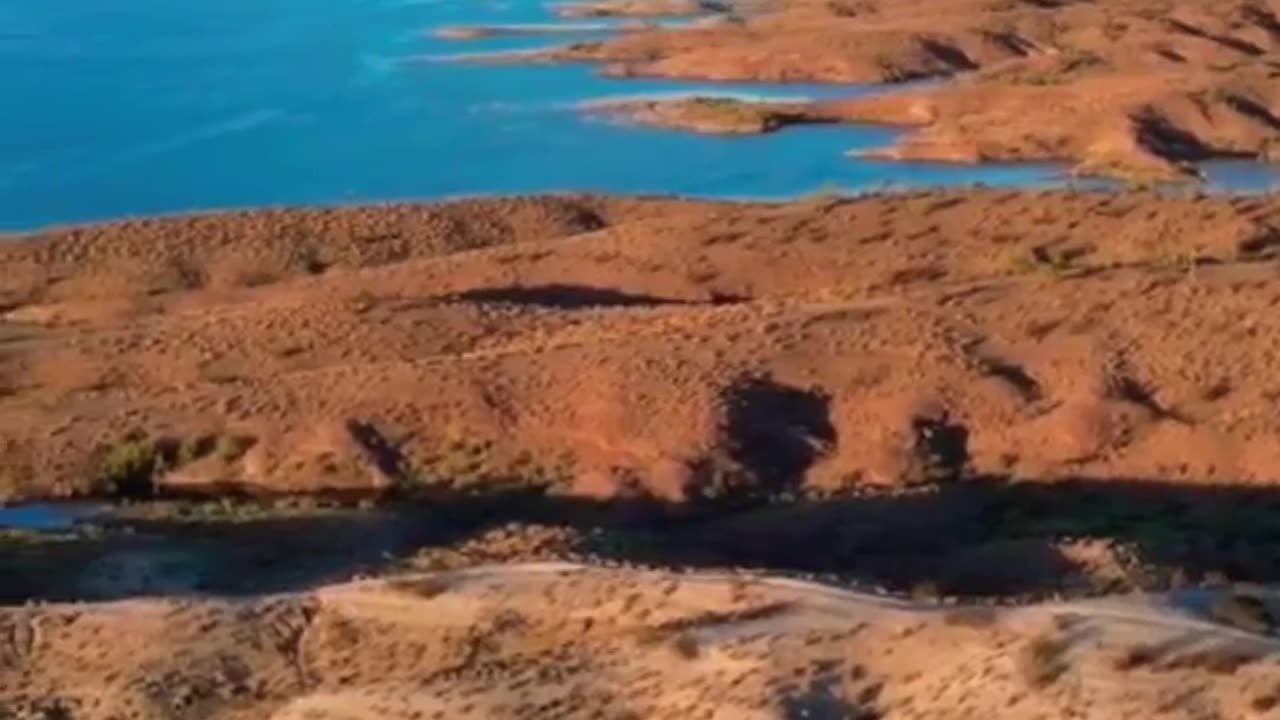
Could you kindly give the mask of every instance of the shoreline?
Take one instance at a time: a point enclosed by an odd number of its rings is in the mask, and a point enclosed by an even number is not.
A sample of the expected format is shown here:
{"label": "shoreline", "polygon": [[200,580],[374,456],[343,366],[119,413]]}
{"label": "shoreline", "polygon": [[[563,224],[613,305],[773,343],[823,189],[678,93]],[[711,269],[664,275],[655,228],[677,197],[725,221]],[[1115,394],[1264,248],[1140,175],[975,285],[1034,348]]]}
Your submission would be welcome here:
{"label": "shoreline", "polygon": [[[1077,171],[1134,183],[1195,180],[1186,167],[1193,162],[1224,158],[1269,161],[1280,134],[1267,118],[1280,86],[1265,77],[1261,60],[1278,39],[1265,33],[1267,17],[1249,16],[1242,26],[1226,7],[1220,13],[1198,8],[1198,21],[1216,30],[1199,30],[1181,20],[1162,26],[1144,14],[1139,1],[1121,9],[1125,31],[1134,35],[1133,46],[1097,42],[1082,29],[1099,22],[1096,9],[1066,7],[1033,11],[960,4],[939,29],[922,26],[922,0],[842,15],[835,6],[800,1],[728,22],[694,28],[658,29],[538,51],[531,60],[593,62],[605,76],[715,81],[882,83],[890,87],[912,79],[951,78],[937,87],[831,102],[805,110],[809,117],[834,115],[844,122],[873,122],[913,129],[894,147],[892,157],[926,161],[955,159],[1033,161],[1068,158]],[[677,106],[649,109],[664,116],[663,127],[701,128],[699,119],[677,117],[689,108]],[[1139,54],[1146,49],[1178,59],[1154,61]],[[1048,33],[1042,20],[1049,17],[1064,27]],[[845,50],[849,38],[861,39],[853,54]],[[1249,33],[1249,40],[1234,41],[1233,32]],[[1228,57],[1237,69],[1221,70]],[[757,132],[773,129],[757,124]]]}

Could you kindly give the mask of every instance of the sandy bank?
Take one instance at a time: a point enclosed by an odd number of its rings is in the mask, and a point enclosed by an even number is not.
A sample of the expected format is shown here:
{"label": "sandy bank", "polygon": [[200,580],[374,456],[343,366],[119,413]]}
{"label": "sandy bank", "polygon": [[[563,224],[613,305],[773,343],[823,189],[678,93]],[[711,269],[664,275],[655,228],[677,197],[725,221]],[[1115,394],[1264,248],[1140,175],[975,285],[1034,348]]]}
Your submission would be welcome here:
{"label": "sandy bank", "polygon": [[1205,703],[1238,717],[1252,717],[1276,698],[1275,642],[1193,619],[1142,599],[1018,609],[914,609],[810,586],[757,579],[557,567],[510,567],[324,587],[312,592],[229,601],[156,599],[106,604],[0,609],[0,624],[9,629],[0,672],[0,708],[19,717],[62,712],[88,717],[351,720],[424,717],[515,718],[554,714],[563,718],[687,717],[784,719],[805,717],[980,718],[1143,716],[1159,708],[1163,717],[1192,718]]}

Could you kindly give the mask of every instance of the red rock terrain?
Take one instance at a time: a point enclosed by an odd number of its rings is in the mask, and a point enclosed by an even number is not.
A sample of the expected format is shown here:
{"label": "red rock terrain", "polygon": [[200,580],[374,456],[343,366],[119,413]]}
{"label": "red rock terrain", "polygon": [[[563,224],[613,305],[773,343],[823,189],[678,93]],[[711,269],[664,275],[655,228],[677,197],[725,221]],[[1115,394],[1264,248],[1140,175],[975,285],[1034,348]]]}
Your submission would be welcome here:
{"label": "red rock terrain", "polygon": [[[1280,82],[1276,78],[1280,32],[1275,3],[1256,0],[1217,3],[1144,0],[1054,2],[990,0],[884,2],[876,0],[795,0],[692,28],[650,30],[544,52],[541,59],[599,61],[607,74],[702,79],[867,83],[955,77],[959,80],[879,97],[867,97],[791,111],[817,119],[888,123],[919,128],[898,146],[881,154],[896,158],[976,162],[987,160],[1057,160],[1071,162],[1077,172],[1143,181],[1181,178],[1193,173],[1193,163],[1222,156],[1273,160],[1280,135]],[[676,107],[662,124],[707,129],[698,118],[671,122],[671,114],[688,114],[688,104]]]}
{"label": "red rock terrain", "polygon": [[432,205],[322,210],[272,210],[130,221],[41,232],[1,244],[0,461],[6,494],[26,498],[150,487],[308,491],[332,488],[538,486],[584,496],[652,496],[674,500],[747,489],[829,495],[992,474],[1046,482],[1066,477],[1150,479],[1192,484],[1273,483],[1280,478],[1280,415],[1270,381],[1280,338],[1275,247],[1280,241],[1280,202],[1269,199],[982,191],[755,204],[583,197],[478,200]]}

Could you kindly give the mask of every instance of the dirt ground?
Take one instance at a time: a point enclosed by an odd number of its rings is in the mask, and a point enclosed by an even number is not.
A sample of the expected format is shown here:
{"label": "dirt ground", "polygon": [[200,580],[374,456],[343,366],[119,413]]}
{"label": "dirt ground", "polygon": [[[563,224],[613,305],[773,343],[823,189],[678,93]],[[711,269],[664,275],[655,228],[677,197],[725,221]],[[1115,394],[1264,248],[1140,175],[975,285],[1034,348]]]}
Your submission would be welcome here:
{"label": "dirt ground", "polygon": [[107,604],[12,607],[0,611],[0,717],[27,720],[110,718],[121,720],[347,720],[597,718],[840,720],[880,718],[1266,718],[1280,699],[1275,640],[1209,618],[1214,597],[1193,595],[1051,604],[1013,609],[912,604],[748,575],[685,574],[545,564],[490,567],[329,586],[305,592],[230,600],[187,598],[138,599]]}
{"label": "dirt ground", "polygon": [[[730,204],[655,198],[542,197],[361,208],[275,210],[140,220],[46,231],[0,243],[0,468],[7,497],[347,494],[409,498],[441,510],[416,517],[427,526],[456,515],[460,529],[444,539],[370,529],[370,543],[347,543],[333,522],[263,523],[225,565],[272,545],[271,533],[334,540],[331,563],[293,569],[311,582],[347,577],[423,546],[450,547],[497,523],[544,523],[588,533],[601,530],[626,546],[604,554],[621,561],[832,574],[904,592],[920,586],[962,596],[1028,596],[1174,587],[1212,577],[1264,581],[1280,579],[1280,415],[1269,379],[1276,354],[1278,202],[1267,198],[990,190],[808,199],[784,204]],[[94,564],[114,550],[149,556],[180,532],[143,533],[124,541],[60,544],[56,561],[95,586]],[[69,570],[64,587],[43,583],[44,549],[8,555],[9,597],[94,598]],[[245,590],[306,587],[295,580],[243,584],[187,573],[173,583]]]}
{"label": "dirt ground", "polygon": [[4,491],[18,498],[232,489],[272,492],[535,487],[568,497],[682,501],[747,496],[841,497],[993,476],[1050,484],[1064,479],[1266,488],[1280,478],[1280,418],[1270,380],[1279,334],[1272,308],[1280,299],[1275,260],[1280,204],[1271,199],[1062,192],[967,191],[806,200],[785,204],[720,204],[665,199],[535,198],[333,210],[281,210],[142,220],[48,231],[0,244],[0,461]]}

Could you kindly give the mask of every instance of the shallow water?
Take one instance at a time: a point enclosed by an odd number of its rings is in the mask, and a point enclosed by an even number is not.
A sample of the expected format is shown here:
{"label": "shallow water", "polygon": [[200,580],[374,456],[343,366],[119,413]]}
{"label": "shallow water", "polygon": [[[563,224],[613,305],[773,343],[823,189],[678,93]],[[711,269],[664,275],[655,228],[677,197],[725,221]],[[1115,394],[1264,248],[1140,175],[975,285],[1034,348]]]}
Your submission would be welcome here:
{"label": "shallow water", "polygon": [[335,0],[321,4],[292,0],[224,0],[215,3],[184,0],[10,0],[0,5],[0,90],[7,111],[0,114],[0,228],[26,228],[51,223],[190,209],[287,203],[327,203],[481,193],[571,190],[683,193],[714,196],[773,197],[833,188],[863,188],[886,184],[1028,184],[1051,180],[1054,169],[1040,165],[979,168],[884,163],[849,159],[844,152],[886,144],[894,135],[884,128],[803,128],[767,137],[713,138],[617,126],[579,113],[574,104],[607,96],[716,90],[791,97],[844,95],[860,89],[828,86],[735,85],[604,79],[587,66],[501,66],[447,61],[448,54],[525,48],[592,37],[598,33],[453,41],[429,37],[431,28],[468,23],[513,24],[546,22],[552,18],[538,0]]}
{"label": "shallow water", "polygon": [[1280,166],[1244,160],[1224,160],[1205,163],[1200,167],[1206,183],[1210,191],[1240,193],[1274,192],[1280,189]]}
{"label": "shallow water", "polygon": [[9,507],[0,507],[0,530],[35,530],[42,531],[67,529],[73,527],[78,523],[95,515],[99,509],[87,504],[55,503],[34,503],[32,504]]}

